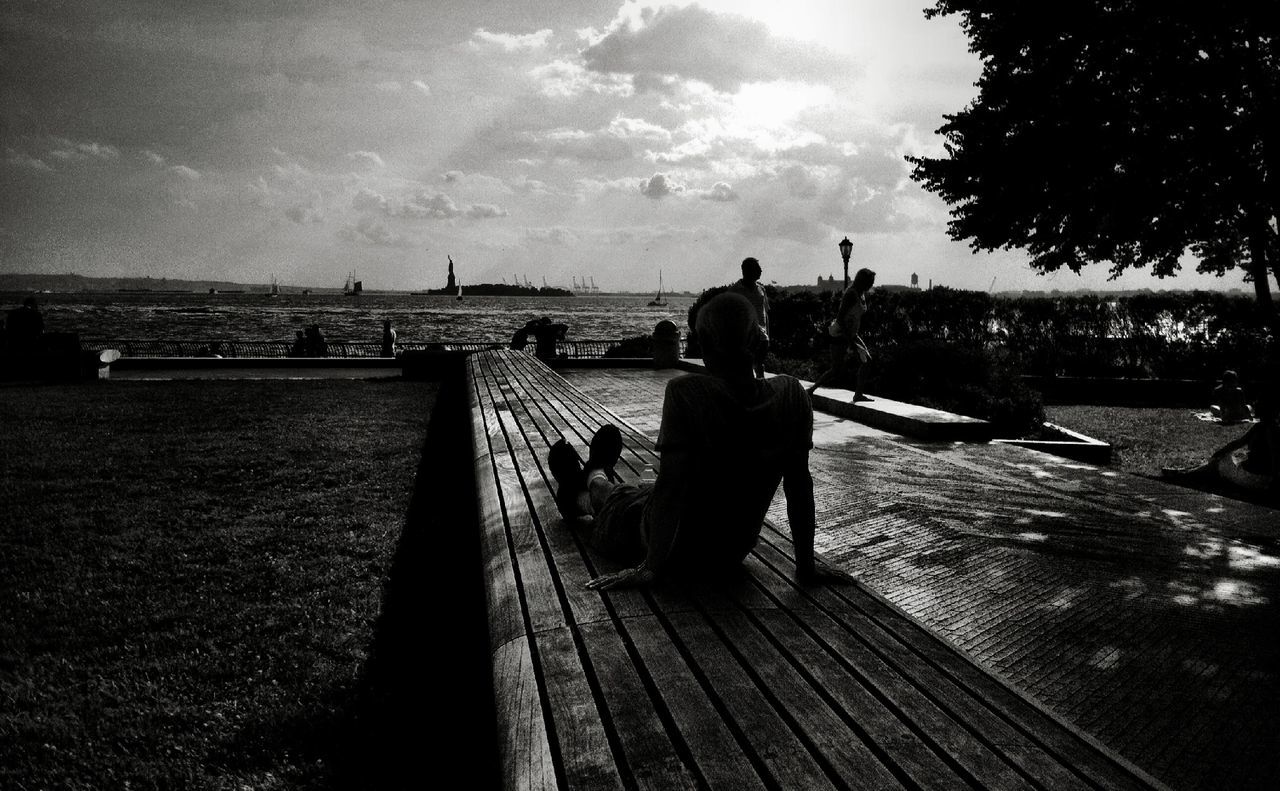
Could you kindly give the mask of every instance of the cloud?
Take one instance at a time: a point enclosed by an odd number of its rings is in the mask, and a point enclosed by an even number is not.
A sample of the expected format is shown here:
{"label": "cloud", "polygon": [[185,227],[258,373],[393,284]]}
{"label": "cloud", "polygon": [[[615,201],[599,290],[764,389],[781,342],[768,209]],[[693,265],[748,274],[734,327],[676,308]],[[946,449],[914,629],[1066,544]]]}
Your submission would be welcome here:
{"label": "cloud", "polygon": [[5,162],[8,165],[31,170],[51,172],[53,169],[41,159],[33,157],[13,149],[6,149]]}
{"label": "cloud", "polygon": [[362,211],[383,211],[388,207],[388,202],[387,198],[368,188],[362,188],[353,196],[352,203],[353,208]]}
{"label": "cloud", "polygon": [[343,227],[338,232],[339,237],[348,241],[376,246],[395,247],[409,247],[413,246],[412,242],[404,237],[392,231],[374,217],[365,216],[359,219],[356,224]]}
{"label": "cloud", "polygon": [[199,172],[185,165],[174,165],[167,169],[181,178],[190,181],[200,180],[201,176]]}
{"label": "cloud", "polygon": [[480,27],[473,34],[474,39],[487,44],[495,45],[507,52],[541,49],[545,47],[553,31],[548,28],[529,34],[494,33]]}
{"label": "cloud", "polygon": [[590,92],[595,94],[618,97],[630,97],[635,91],[630,81],[625,75],[607,74],[589,71],[581,63],[564,60],[557,60],[531,69],[529,75],[538,83],[540,93],[550,98],[574,98]]}
{"label": "cloud", "polygon": [[317,224],[323,222],[323,216],[319,209],[312,206],[296,206],[288,209],[285,212],[286,217],[297,224]]}
{"label": "cloud", "polygon": [[850,62],[812,45],[773,36],[763,23],[740,16],[714,13],[694,4],[683,8],[667,7],[643,14],[640,22],[625,19],[601,39],[582,52],[587,68],[603,73],[634,75],[637,89],[662,86],[667,75],[699,80],[727,93],[737,91],[744,83],[788,80],[825,83],[832,73],[845,73],[854,68]]}
{"label": "cloud", "polygon": [[579,235],[569,228],[558,226],[556,227],[534,228],[525,228],[523,233],[526,240],[531,242],[564,246],[573,246],[580,242]]}
{"label": "cloud", "polygon": [[450,195],[440,192],[421,191],[402,201],[389,198],[369,188],[362,188],[352,197],[352,207],[358,211],[380,213],[390,217],[413,219],[429,219],[444,220],[465,217],[472,219],[490,219],[508,216],[508,211],[502,207],[489,203],[479,203],[460,206]]}
{"label": "cloud", "polygon": [[381,168],[385,167],[385,163],[382,159],[376,152],[368,151],[353,151],[347,155],[348,158],[355,161],[359,164],[371,168]]}
{"label": "cloud", "polygon": [[504,217],[509,214],[506,210],[498,206],[491,204],[473,204],[466,210],[466,214],[469,218],[476,219],[484,219],[500,217]]}
{"label": "cloud", "polygon": [[432,94],[430,87],[423,80],[415,80],[410,83],[414,88],[424,95],[431,96]]}
{"label": "cloud", "polygon": [[738,200],[739,196],[730,185],[724,182],[716,182],[710,190],[700,192],[699,195],[703,199],[720,202],[730,202]]}
{"label": "cloud", "polygon": [[166,159],[161,155],[149,150],[144,150],[141,155],[149,162],[155,165],[162,166],[166,164]]}
{"label": "cloud", "polygon": [[104,161],[113,161],[119,159],[121,153],[115,147],[94,142],[76,142],[60,138],[54,141],[59,147],[49,153],[50,157],[63,162],[81,161],[93,159]]}
{"label": "cloud", "polygon": [[684,191],[685,187],[671,180],[664,173],[655,173],[653,176],[640,182],[639,189],[642,194],[652,199],[661,199]]}

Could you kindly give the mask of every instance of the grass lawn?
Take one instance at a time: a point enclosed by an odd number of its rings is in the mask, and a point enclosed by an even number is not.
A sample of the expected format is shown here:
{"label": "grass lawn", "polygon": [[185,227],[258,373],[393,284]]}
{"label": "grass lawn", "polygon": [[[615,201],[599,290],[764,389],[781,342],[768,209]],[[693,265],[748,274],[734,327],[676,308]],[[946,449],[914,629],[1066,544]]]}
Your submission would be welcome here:
{"label": "grass lawn", "polygon": [[1218,448],[1245,434],[1250,424],[1226,425],[1199,420],[1195,415],[1196,410],[1184,408],[1145,408],[1079,405],[1045,407],[1046,420],[1109,443],[1113,446],[1113,465],[1128,472],[1158,477],[1161,467],[1182,467],[1202,463]]}
{"label": "grass lawn", "polygon": [[328,380],[324,381],[101,382],[89,386],[0,387],[0,419],[5,439],[0,467],[0,788],[295,788],[332,783],[333,763],[367,694],[367,666],[388,580],[409,511],[438,386],[429,382]]}

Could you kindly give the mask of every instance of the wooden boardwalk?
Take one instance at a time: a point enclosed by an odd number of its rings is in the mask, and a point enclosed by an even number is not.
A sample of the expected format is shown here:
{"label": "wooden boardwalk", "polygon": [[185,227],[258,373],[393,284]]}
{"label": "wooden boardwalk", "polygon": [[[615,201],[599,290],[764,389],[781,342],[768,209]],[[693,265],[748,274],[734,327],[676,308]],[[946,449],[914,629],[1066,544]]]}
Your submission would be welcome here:
{"label": "wooden boardwalk", "polygon": [[613,421],[623,430],[625,449],[618,471],[628,478],[650,477],[658,462],[651,440],[526,353],[495,351],[471,355],[467,368],[502,774],[509,788],[954,788],[1129,789],[1159,787],[1149,777],[1034,705],[863,586],[801,587],[794,580],[789,536],[769,523],[739,578],[711,586],[668,581],[644,591],[592,592],[581,583],[615,566],[591,553],[558,515],[545,453],[561,435],[582,450],[599,424]]}

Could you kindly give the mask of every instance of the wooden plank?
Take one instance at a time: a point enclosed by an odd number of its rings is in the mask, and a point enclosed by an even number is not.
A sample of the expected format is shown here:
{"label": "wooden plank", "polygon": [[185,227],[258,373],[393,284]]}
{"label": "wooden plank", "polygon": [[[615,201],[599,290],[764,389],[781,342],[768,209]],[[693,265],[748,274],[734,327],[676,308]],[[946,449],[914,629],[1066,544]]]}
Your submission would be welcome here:
{"label": "wooden plank", "polygon": [[701,684],[663,626],[654,618],[628,619],[623,625],[691,754],[699,778],[713,789],[752,791],[766,786],[748,752],[748,747],[737,739],[708,693],[708,687]]}
{"label": "wooden plank", "polygon": [[631,776],[638,788],[656,790],[697,788],[699,783],[679,755],[689,749],[682,742],[678,747],[657,712],[657,708],[615,626],[610,623],[583,626],[582,637],[605,698]]}
{"label": "wooden plank", "polygon": [[771,783],[783,788],[814,789],[835,787],[831,779],[806,745],[733,657],[702,616],[690,613],[676,613],[669,620],[679,640],[696,662],[702,676],[707,680],[725,712],[760,764],[769,772]]}
{"label": "wooden plank", "polygon": [[588,681],[589,672],[581,663],[577,644],[570,630],[563,628],[538,633],[534,637],[535,660],[541,665],[556,742],[556,752],[563,766],[567,787],[573,789],[619,789],[623,787],[617,760],[601,716],[600,705]]}
{"label": "wooden plank", "polygon": [[530,789],[554,789],[558,787],[541,704],[536,686],[528,642],[524,637],[500,645],[492,654],[493,679],[498,725],[498,749],[503,778],[509,788]]}
{"label": "wooden plank", "polygon": [[861,732],[861,738],[873,744],[873,749],[884,755],[882,759],[894,766],[909,779],[909,783],[923,789],[951,790],[964,783],[963,778],[922,740],[920,736],[901,715],[878,699],[820,644],[791,616],[778,612],[763,612],[755,614],[762,627],[793,656],[795,661],[812,677],[812,683],[832,699],[842,712]]}
{"label": "wooden plank", "polygon": [[749,672],[757,685],[786,717],[824,764],[847,786],[854,789],[887,789],[903,787],[903,783],[862,740],[861,735],[830,706],[827,701],[759,629],[742,613],[722,612],[715,617],[714,627]]}

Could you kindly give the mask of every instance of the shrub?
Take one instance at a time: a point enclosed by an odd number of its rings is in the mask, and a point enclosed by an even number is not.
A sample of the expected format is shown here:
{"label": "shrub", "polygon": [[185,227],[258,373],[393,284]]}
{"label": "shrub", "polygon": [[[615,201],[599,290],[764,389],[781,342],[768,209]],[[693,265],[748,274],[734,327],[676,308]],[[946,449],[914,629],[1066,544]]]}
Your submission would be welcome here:
{"label": "shrub", "polygon": [[607,358],[651,358],[654,354],[652,335],[643,335],[624,339],[607,349],[603,356]]}
{"label": "shrub", "polygon": [[1008,354],[1001,351],[976,349],[945,341],[928,339],[909,341],[879,350],[868,369],[866,387],[868,391],[888,398],[931,407],[989,421],[1000,436],[1017,437],[1036,430],[1044,420],[1042,399],[1039,394],[1022,384]]}

